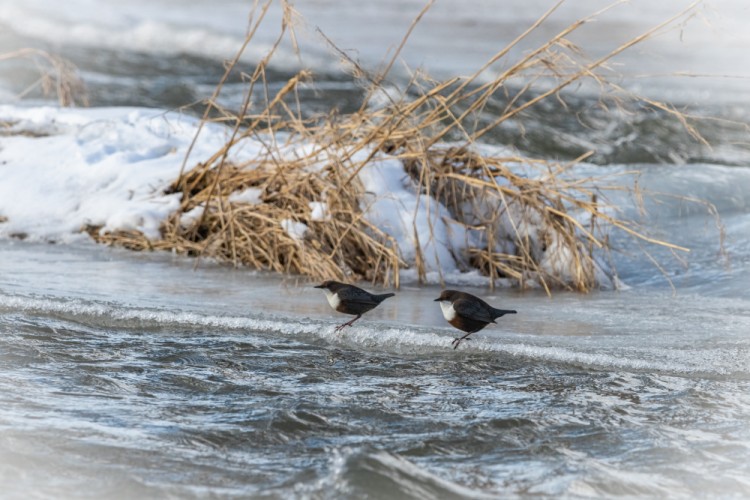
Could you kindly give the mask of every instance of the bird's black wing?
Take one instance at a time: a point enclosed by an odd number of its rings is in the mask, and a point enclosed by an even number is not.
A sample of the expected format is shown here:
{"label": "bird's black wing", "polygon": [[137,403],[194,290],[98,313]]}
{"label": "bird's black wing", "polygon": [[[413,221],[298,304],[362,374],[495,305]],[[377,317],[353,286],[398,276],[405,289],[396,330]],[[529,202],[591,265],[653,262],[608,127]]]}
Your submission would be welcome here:
{"label": "bird's black wing", "polygon": [[460,299],[453,302],[453,307],[458,315],[472,320],[490,323],[495,322],[487,308],[480,303],[476,301],[465,299]]}
{"label": "bird's black wing", "polygon": [[340,299],[344,301],[376,305],[380,303],[369,292],[353,286],[349,286],[339,290],[337,292]]}

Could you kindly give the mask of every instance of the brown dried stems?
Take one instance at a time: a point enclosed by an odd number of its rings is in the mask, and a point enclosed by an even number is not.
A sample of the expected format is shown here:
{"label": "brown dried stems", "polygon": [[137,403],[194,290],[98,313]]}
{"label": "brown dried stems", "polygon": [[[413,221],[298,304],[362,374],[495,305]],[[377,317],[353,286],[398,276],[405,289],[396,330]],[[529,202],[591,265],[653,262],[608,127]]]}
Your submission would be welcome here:
{"label": "brown dried stems", "polygon": [[[364,279],[383,285],[399,286],[400,269],[413,266],[422,280],[428,272],[415,229],[416,258],[407,262],[395,239],[368,221],[366,197],[357,173],[384,156],[401,160],[415,193],[443,205],[471,238],[455,258],[461,270],[480,269],[492,287],[499,278],[519,285],[587,291],[611,279],[598,256],[610,251],[609,233],[617,229],[643,242],[681,251],[688,250],[648,236],[636,223],[618,218],[618,208],[607,201],[607,191],[633,190],[636,201],[645,194],[612,178],[576,178],[570,168],[589,155],[568,164],[483,153],[477,142],[489,131],[547,98],[565,99],[563,90],[575,82],[593,82],[615,102],[626,93],[600,74],[612,57],[649,37],[688,13],[690,9],[623,44],[607,56],[591,62],[566,38],[591,18],[576,22],[488,80],[498,61],[504,61],[510,50],[546,20],[560,3],[469,77],[437,82],[416,73],[398,95],[386,92],[384,82],[407,37],[381,73],[373,76],[349,59],[356,76],[368,83],[367,96],[358,113],[304,120],[294,106],[297,88],[312,77],[303,70],[272,96],[265,81],[266,68],[286,31],[293,33],[293,13],[290,6],[277,43],[247,78],[248,89],[243,107],[236,113],[217,105],[224,79],[208,102],[204,121],[214,114],[233,127],[231,137],[220,151],[190,170],[186,167],[171,189],[183,193],[182,208],[163,225],[163,241],[147,242],[137,235],[94,235],[138,247],[165,248],[262,269],[303,274],[313,278]],[[499,93],[505,98],[505,107],[490,123],[481,123],[477,117]],[[228,66],[227,74],[233,70],[271,3],[261,5],[245,44]],[[230,160],[236,147],[249,141],[260,151],[251,161]],[[387,95],[388,104],[377,108],[366,105],[374,95]],[[251,102],[260,86],[264,103],[260,106]],[[648,105],[678,113],[664,104],[647,101]],[[314,213],[319,203],[325,203],[325,215]],[[258,199],[249,201],[239,194],[250,192]]]}
{"label": "brown dried stems", "polygon": [[61,106],[88,105],[85,86],[78,74],[74,65],[68,60],[40,49],[26,48],[0,54],[0,61],[23,58],[32,60],[36,65],[39,75],[39,79],[29,85],[18,97],[21,98],[27,95],[35,89],[40,87],[44,95],[55,94]]}

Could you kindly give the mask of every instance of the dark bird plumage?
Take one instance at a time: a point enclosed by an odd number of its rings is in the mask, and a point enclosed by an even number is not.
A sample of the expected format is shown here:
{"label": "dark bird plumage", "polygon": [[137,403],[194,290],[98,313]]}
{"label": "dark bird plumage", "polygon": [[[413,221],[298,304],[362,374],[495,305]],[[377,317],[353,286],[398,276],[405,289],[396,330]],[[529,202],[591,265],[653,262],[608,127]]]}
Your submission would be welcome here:
{"label": "dark bird plumage", "polygon": [[461,341],[468,338],[472,334],[481,330],[491,323],[496,323],[495,319],[507,314],[515,314],[516,310],[505,310],[495,308],[476,296],[463,292],[452,290],[444,290],[435,301],[439,302],[445,319],[454,327],[467,333],[463,336],[453,340],[454,349],[458,347]]}
{"label": "dark bird plumage", "polygon": [[350,326],[364,314],[374,308],[386,299],[395,295],[394,293],[376,294],[372,294],[358,287],[330,280],[328,280],[313,288],[319,288],[324,290],[329,303],[333,309],[339,312],[347,314],[356,315],[356,317],[350,321],[336,327],[337,332],[346,326]]}

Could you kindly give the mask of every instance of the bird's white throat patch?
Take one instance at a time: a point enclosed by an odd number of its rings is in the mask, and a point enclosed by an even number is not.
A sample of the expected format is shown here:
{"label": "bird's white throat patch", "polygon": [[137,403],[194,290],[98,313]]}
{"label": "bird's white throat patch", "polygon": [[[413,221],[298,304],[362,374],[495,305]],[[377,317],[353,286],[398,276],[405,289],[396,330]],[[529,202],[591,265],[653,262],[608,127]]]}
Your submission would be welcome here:
{"label": "bird's white throat patch", "polygon": [[327,289],[324,290],[326,297],[331,307],[335,310],[337,309],[341,301],[337,293],[334,293]]}
{"label": "bird's white throat patch", "polygon": [[456,312],[454,308],[453,309],[453,304],[449,301],[441,301],[439,302],[444,318],[448,321],[453,320],[456,316]]}

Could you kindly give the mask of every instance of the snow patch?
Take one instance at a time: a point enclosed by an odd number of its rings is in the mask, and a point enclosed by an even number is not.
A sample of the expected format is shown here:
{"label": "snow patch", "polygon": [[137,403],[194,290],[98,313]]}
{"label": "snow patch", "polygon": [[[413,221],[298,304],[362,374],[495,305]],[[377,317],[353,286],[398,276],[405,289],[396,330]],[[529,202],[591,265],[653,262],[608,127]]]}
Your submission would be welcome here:
{"label": "snow patch", "polygon": [[[165,194],[166,188],[178,177],[188,147],[196,133],[198,121],[181,115],[151,109],[127,108],[62,109],[54,107],[35,107],[0,106],[0,120],[13,124],[4,137],[0,151],[0,212],[9,220],[0,226],[0,237],[22,233],[32,240],[69,242],[83,237],[80,229],[87,225],[100,226],[107,232],[122,229],[142,231],[148,238],[158,238],[160,223],[180,207],[181,194]],[[205,158],[224,142],[224,128],[215,128],[200,136],[194,148],[195,158]]]}
{"label": "snow patch", "polygon": [[308,229],[307,225],[301,222],[296,221],[289,219],[284,219],[280,221],[280,225],[289,236],[294,239],[300,241],[303,239]]}
{"label": "snow patch", "polygon": [[330,215],[328,212],[328,207],[326,203],[322,202],[310,202],[309,205],[311,212],[310,218],[314,221],[324,221],[330,219]]}
{"label": "snow patch", "polygon": [[228,198],[228,201],[233,202],[253,204],[254,205],[262,203],[261,196],[264,190],[257,188],[252,187],[244,190],[244,191],[232,193]]}

